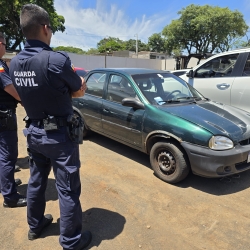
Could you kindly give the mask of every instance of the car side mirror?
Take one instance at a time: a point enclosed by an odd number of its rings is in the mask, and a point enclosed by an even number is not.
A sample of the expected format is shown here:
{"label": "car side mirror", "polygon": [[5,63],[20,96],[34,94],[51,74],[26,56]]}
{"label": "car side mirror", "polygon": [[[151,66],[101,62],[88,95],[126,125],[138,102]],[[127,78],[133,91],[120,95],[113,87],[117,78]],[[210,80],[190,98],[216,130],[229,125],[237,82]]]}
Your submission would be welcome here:
{"label": "car side mirror", "polygon": [[142,102],[135,98],[130,97],[126,97],[128,98],[124,98],[122,101],[122,104],[123,106],[132,107],[136,109],[145,109],[144,104]]}
{"label": "car side mirror", "polygon": [[190,78],[194,78],[194,71],[193,70],[189,70],[191,71],[187,72],[186,76]]}

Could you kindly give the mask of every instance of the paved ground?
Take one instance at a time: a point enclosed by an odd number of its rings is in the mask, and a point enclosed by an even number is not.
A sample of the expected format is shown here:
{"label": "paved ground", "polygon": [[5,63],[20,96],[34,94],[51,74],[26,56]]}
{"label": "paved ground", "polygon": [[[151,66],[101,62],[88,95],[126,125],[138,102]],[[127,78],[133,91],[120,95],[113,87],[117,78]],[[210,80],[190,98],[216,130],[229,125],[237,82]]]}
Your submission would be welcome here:
{"label": "paved ground", "polygon": [[[151,250],[180,249],[190,250],[201,249],[230,249],[250,249],[250,172],[241,173],[240,178],[231,178],[229,183],[225,180],[203,178],[190,174],[187,179],[180,184],[175,186],[163,182],[154,176],[149,164],[149,159],[147,155],[99,135],[94,134],[80,146],[81,158],[81,171],[82,189],[81,200],[83,211],[83,228],[93,231],[93,241],[88,249],[115,250],[147,249]],[[51,174],[46,196],[47,200],[46,212],[52,214],[54,218],[53,224],[43,233],[41,238],[31,242],[27,240],[26,208],[17,208],[11,209],[0,207],[0,219],[1,223],[0,238],[0,249],[5,250],[15,249],[50,250],[62,249],[58,243],[59,229],[58,225],[59,219],[59,213],[57,193],[54,184],[53,174]],[[16,173],[16,178],[21,178],[23,183],[18,189],[20,193],[25,193],[29,176],[29,172],[26,151],[26,140],[22,134],[24,111],[18,106],[19,140],[19,155],[18,162],[22,169],[21,172]],[[4,199],[0,197],[0,204]]]}

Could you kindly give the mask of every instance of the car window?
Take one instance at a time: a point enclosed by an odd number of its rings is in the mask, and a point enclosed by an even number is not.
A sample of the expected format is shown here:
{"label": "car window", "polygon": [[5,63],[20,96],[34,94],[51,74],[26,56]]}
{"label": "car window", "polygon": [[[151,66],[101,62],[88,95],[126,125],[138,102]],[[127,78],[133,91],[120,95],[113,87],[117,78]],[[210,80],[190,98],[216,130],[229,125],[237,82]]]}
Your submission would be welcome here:
{"label": "car window", "polygon": [[110,77],[108,85],[108,89],[107,98],[108,100],[117,102],[121,103],[124,98],[129,97],[136,97],[136,94],[130,83],[127,79],[123,77],[118,75],[112,74]]}
{"label": "car window", "polygon": [[164,93],[168,93],[172,92],[176,90],[178,90],[182,93],[186,95],[189,95],[190,92],[189,89],[185,83],[184,85],[182,81],[177,81],[175,78],[171,77],[167,77],[169,78],[164,78],[164,82],[162,84],[163,89]]}
{"label": "car window", "polygon": [[156,74],[158,73],[151,73],[149,74],[131,75],[143,94],[151,104],[156,104],[161,105],[169,103],[173,103],[173,101],[180,102],[184,102],[189,101],[195,99],[204,99],[204,97],[196,91],[182,79],[172,74],[166,73]]}
{"label": "car window", "polygon": [[201,78],[220,77],[229,77],[231,74],[239,54],[230,54],[232,55],[227,55],[215,58],[210,60],[206,63],[200,67],[198,69],[195,73],[195,77],[197,78]]}
{"label": "car window", "polygon": [[100,97],[102,97],[103,93],[103,88],[106,76],[106,73],[93,73],[88,79],[86,85],[87,83],[87,91],[86,89],[85,93],[93,95]]}
{"label": "car window", "polygon": [[243,72],[243,74],[241,75],[246,76],[250,76],[250,53],[249,55],[246,62]]}

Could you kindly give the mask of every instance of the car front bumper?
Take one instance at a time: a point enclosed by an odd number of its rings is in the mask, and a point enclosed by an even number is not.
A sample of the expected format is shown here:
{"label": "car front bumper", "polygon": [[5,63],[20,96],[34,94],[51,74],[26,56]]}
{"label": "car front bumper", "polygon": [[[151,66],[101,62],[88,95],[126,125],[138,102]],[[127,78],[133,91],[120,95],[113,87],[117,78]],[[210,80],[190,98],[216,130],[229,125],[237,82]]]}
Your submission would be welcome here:
{"label": "car front bumper", "polygon": [[185,150],[188,156],[190,162],[191,168],[193,173],[201,176],[210,177],[221,177],[226,176],[245,171],[250,169],[250,162],[247,162],[248,156],[250,152],[250,145],[244,146],[238,145],[232,149],[229,150],[219,151],[212,150],[208,148],[196,145],[191,144],[186,142],[182,142],[181,144]]}

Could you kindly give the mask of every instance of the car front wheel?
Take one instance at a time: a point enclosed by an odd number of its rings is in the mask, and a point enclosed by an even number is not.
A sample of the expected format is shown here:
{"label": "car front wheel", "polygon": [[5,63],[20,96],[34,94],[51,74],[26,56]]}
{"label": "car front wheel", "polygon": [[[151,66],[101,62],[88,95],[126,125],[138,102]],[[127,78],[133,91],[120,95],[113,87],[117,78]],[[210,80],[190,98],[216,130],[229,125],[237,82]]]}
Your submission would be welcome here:
{"label": "car front wheel", "polygon": [[153,145],[153,146],[150,152],[150,160],[151,166],[154,171],[155,175],[161,179],[162,180],[169,183],[175,183],[179,182],[185,178],[188,174],[190,170],[189,164],[188,163],[183,152],[178,145],[172,142],[158,142]]}

